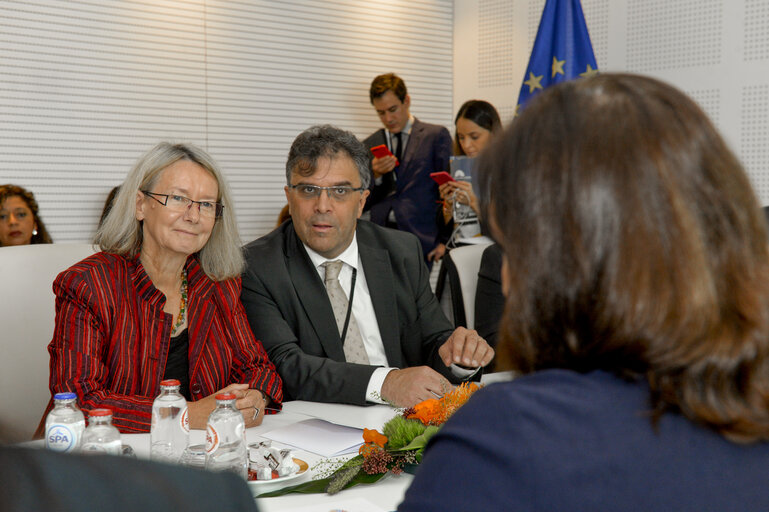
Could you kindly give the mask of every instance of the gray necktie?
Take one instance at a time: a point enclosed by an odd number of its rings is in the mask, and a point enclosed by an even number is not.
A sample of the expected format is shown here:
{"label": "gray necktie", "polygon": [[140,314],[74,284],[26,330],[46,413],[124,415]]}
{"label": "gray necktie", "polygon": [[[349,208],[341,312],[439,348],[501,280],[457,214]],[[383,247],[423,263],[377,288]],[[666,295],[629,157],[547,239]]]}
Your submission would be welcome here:
{"label": "gray necktie", "polygon": [[[347,297],[342,288],[338,277],[344,262],[338,260],[322,263],[325,270],[325,284],[327,291],[334,313],[335,318],[340,335],[346,319],[349,305]],[[343,348],[346,360],[348,362],[368,365],[369,361],[355,317],[351,313]]]}

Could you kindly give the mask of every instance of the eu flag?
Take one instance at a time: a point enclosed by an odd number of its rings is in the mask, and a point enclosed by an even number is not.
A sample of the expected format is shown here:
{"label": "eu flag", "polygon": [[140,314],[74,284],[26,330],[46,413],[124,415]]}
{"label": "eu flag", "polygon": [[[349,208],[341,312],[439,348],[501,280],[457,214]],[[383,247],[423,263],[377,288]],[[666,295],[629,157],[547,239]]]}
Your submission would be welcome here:
{"label": "eu flag", "polygon": [[547,0],[543,12],[518,100],[518,108],[525,104],[536,93],[551,85],[582,76],[589,76],[596,73],[598,68],[593,51],[589,35],[579,0]]}

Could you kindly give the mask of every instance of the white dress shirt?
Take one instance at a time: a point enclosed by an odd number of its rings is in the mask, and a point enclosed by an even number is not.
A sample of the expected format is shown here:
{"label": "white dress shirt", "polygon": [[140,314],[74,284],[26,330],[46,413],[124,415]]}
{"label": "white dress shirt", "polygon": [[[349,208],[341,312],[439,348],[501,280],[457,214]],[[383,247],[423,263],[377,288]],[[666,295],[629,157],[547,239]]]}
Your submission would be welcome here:
{"label": "white dress shirt", "polygon": [[[366,392],[367,401],[383,404],[387,402],[381,399],[381,388],[388,373],[398,368],[389,367],[374,309],[358,249],[356,233],[353,239],[348,247],[337,257],[333,259],[327,259],[303,244],[321,280],[325,282],[325,270],[322,266],[325,262],[330,261],[340,260],[344,263],[338,277],[341,286],[348,300],[352,283],[352,268],[356,269],[356,277],[354,297],[352,305],[352,314],[357,322],[370,365],[377,366],[370,378]],[[477,372],[481,368],[467,369],[451,363],[450,372],[460,378],[467,378]]]}
{"label": "white dress shirt", "polygon": [[366,397],[368,401],[379,403],[385,403],[381,398],[381,388],[387,374],[396,368],[389,367],[370,294],[362,264],[359,257],[357,242],[357,235],[355,234],[351,243],[344,252],[332,260],[327,259],[314,251],[305,244],[304,246],[321,279],[325,280],[325,270],[321,265],[328,261],[340,260],[344,263],[338,278],[343,290],[349,301],[353,267],[357,272],[354,296],[352,307],[352,313],[358,325],[369,362],[373,366],[379,366],[374,371],[367,386]]}

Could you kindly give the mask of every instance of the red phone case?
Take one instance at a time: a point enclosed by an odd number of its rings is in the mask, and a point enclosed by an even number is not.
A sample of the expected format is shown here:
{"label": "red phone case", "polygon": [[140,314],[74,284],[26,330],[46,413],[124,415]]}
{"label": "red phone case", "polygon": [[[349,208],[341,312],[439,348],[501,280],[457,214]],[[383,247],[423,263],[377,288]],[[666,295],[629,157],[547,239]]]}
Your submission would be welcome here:
{"label": "red phone case", "polygon": [[450,181],[455,181],[455,179],[448,173],[444,171],[438,172],[430,173],[430,176],[439,186]]}
{"label": "red phone case", "polygon": [[[382,158],[388,156],[394,156],[386,145],[378,145],[369,149],[376,158]],[[396,159],[396,165],[399,165],[399,161],[398,163]]]}

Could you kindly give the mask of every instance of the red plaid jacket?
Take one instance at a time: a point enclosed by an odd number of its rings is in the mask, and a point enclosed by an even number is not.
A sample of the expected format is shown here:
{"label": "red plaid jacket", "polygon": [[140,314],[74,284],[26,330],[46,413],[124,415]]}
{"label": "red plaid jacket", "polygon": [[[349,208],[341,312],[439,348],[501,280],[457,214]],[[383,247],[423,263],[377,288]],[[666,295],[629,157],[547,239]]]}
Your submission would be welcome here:
{"label": "red plaid jacket", "polygon": [[[138,258],[132,260],[102,252],[85,259],[58,275],[53,285],[56,301],[56,321],[53,339],[48,348],[50,355],[50,388],[52,392],[74,391],[78,395],[80,407],[85,410],[106,407],[113,410],[113,423],[122,433],[149,432],[152,403],[159,390],[166,363],[172,326],[172,315],[162,312],[166,297],[154,287]],[[282,382],[261,344],[253,336],[240,301],[241,278],[218,282],[208,278],[194,257],[190,257],[186,265],[188,276],[188,318],[190,392],[193,400],[201,399],[232,383],[245,383],[269,396],[279,408],[282,399]]]}

